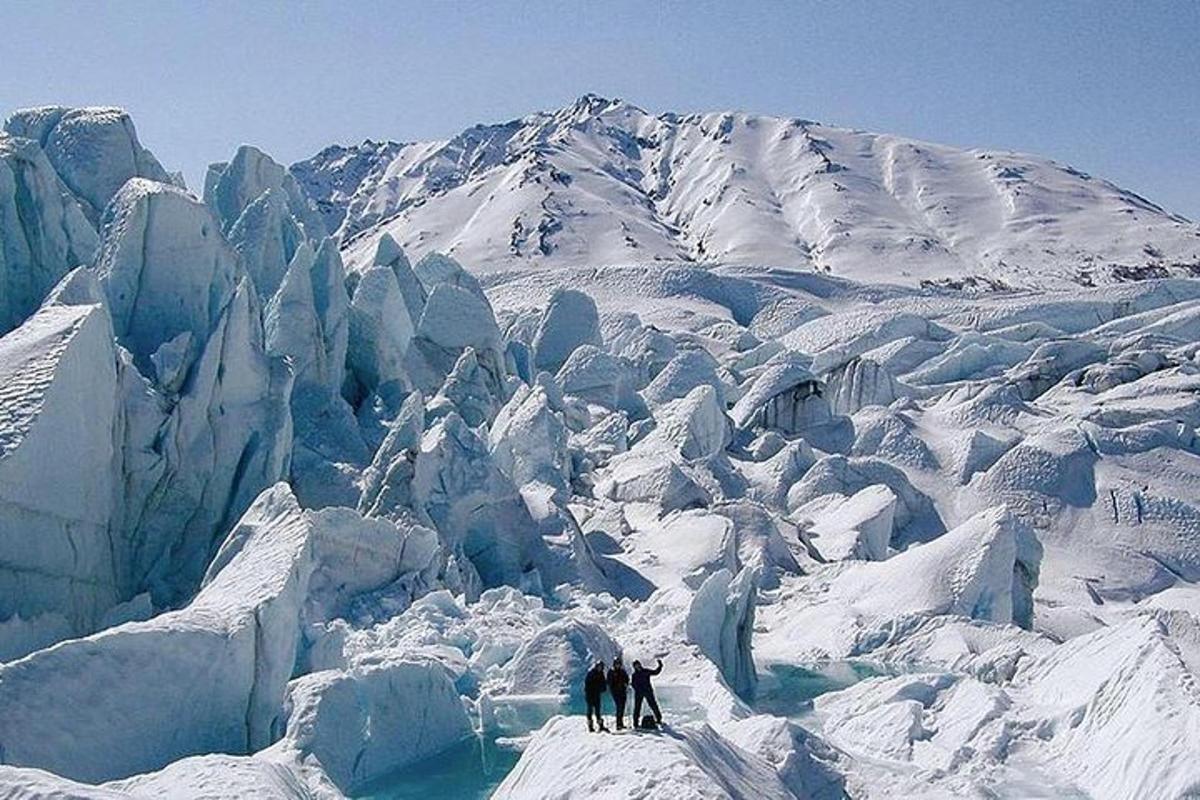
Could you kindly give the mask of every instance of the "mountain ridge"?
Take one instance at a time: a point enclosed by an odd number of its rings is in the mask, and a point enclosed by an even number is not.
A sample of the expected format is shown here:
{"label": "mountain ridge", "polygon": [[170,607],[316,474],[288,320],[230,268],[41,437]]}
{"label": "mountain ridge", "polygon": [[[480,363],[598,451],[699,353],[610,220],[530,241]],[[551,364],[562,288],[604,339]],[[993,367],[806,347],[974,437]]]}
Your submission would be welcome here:
{"label": "mountain ridge", "polygon": [[[626,101],[586,94],[570,105],[496,124],[473,126],[446,140],[400,144],[389,142],[329,148],[291,168],[340,235],[350,263],[367,260],[379,235],[387,231],[417,257],[433,250],[447,252],[480,272],[526,266],[582,266],[650,261],[751,264],[821,271],[858,280],[1005,287],[1109,283],[1141,278],[1200,274],[1200,227],[1132,192],[1057,161],[1008,151],[969,150],[798,119],[730,112],[652,114]],[[352,162],[350,180],[329,180]]]}

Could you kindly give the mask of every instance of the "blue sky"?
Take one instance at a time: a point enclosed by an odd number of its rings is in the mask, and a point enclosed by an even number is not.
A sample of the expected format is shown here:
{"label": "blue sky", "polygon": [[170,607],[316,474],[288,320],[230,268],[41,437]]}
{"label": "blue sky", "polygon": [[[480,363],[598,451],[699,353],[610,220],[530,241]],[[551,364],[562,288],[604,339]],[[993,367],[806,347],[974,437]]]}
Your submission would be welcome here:
{"label": "blue sky", "polygon": [[763,2],[436,2],[418,3],[130,2],[116,3],[5,2],[0,47],[0,115],[29,104],[119,104],[133,112],[142,139],[170,169],[182,169],[195,185],[209,161],[226,159],[240,142],[254,143],[288,164],[330,143],[375,138],[413,140],[448,136],[476,122],[494,122],[565,104],[586,92],[622,97],[652,111],[740,110],[791,116],[963,145],[1023,150],[1048,155],[1119,183],[1193,219],[1200,219],[1200,7],[1198,2]]}

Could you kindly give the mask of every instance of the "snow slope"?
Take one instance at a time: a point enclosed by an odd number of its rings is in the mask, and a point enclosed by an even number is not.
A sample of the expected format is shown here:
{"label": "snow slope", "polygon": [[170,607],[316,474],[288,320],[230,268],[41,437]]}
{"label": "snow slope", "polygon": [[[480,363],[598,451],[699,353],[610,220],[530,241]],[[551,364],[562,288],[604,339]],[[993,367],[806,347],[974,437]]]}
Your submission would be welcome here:
{"label": "snow slope", "polygon": [[646,800],[761,797],[772,800],[792,797],[770,766],[725,741],[709,727],[685,728],[640,736],[633,734],[593,737],[572,720],[559,719],[551,722],[535,737],[517,769],[501,785],[494,796],[498,800],[539,796],[550,798],[642,798]]}
{"label": "snow slope", "polygon": [[332,148],[291,168],[332,221],[338,219],[349,263],[362,263],[384,231],[418,256],[437,249],[487,272],[526,265],[557,267],[649,262],[765,265],[826,272],[859,280],[915,285],[926,281],[984,286],[1037,286],[1102,283],[1200,270],[1200,228],[1128,191],[1048,159],[1016,153],[967,150],[810,122],[737,113],[652,114],[626,102],[585,95],[572,105],[500,124],[475,126],[447,141]]}

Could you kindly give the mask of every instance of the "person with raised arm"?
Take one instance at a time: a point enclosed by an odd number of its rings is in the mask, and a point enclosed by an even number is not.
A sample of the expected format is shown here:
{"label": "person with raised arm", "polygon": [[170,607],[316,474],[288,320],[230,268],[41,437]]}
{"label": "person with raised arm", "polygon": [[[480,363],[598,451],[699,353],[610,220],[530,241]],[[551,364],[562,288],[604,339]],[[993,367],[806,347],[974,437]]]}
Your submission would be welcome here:
{"label": "person with raised arm", "polygon": [[648,720],[641,719],[641,712],[643,701],[647,704],[652,713],[656,726],[662,724],[662,715],[651,682],[651,677],[660,674],[663,668],[662,658],[658,658],[656,669],[648,669],[643,667],[640,661],[634,661],[631,682],[634,693],[634,700],[633,723],[635,728],[650,727],[643,724]]}

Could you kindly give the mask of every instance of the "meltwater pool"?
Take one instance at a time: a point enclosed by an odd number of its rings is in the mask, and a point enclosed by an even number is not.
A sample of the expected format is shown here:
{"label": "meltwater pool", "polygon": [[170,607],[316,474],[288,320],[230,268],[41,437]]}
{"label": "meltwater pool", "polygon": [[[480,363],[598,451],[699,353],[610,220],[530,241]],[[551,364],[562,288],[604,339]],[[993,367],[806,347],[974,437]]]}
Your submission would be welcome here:
{"label": "meltwater pool", "polygon": [[[373,800],[486,800],[517,764],[524,741],[554,716],[564,714],[575,716],[581,726],[586,726],[583,700],[541,696],[506,696],[494,699],[497,729],[471,738],[443,752],[377,780],[362,789],[356,796]],[[773,665],[760,673],[758,693],[752,705],[755,711],[799,720],[811,711],[813,699],[825,693],[845,688],[863,679],[886,674],[882,669],[857,662],[831,662],[811,665]],[[704,709],[692,702],[689,689],[665,684],[655,688],[668,725],[704,719]],[[606,701],[604,709],[607,723],[612,725],[612,705]]]}
{"label": "meltwater pool", "polygon": [[755,712],[783,717],[796,721],[801,720],[813,710],[813,700],[822,695],[847,688],[865,679],[896,674],[876,665],[855,661],[831,661],[807,665],[775,664],[760,672],[756,696],[751,704]]}

